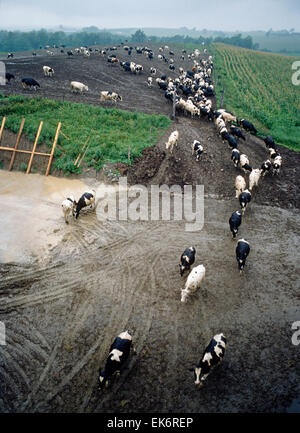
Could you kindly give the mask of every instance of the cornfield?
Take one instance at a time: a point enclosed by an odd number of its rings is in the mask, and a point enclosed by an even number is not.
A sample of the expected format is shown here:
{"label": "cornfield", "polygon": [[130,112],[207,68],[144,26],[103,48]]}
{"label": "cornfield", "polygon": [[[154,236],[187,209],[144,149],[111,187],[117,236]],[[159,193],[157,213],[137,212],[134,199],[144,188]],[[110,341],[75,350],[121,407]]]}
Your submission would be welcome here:
{"label": "cornfield", "polygon": [[214,57],[214,80],[216,88],[217,105],[219,109],[223,96],[223,107],[232,112],[239,118],[245,118],[253,123],[261,136],[271,135],[277,143],[296,150],[300,151],[300,85],[296,86],[292,82],[292,76],[295,71],[292,70],[292,63],[299,59],[282,55],[265,53],[217,43],[211,47]]}

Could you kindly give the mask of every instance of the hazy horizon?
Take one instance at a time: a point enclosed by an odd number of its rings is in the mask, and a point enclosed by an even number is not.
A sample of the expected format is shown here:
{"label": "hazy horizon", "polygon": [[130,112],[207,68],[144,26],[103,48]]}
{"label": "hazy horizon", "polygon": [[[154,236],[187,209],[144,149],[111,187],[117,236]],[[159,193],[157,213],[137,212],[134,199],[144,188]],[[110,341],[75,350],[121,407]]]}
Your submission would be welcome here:
{"label": "hazy horizon", "polygon": [[271,29],[278,31],[285,29],[289,30],[293,28],[295,32],[300,32],[300,2],[296,0],[243,0],[226,0],[226,8],[223,1],[217,0],[208,9],[206,1],[198,0],[187,0],[183,3],[177,0],[166,0],[162,2],[155,0],[148,2],[142,0],[138,2],[131,0],[124,1],[118,0],[89,0],[88,7],[83,7],[79,0],[54,0],[50,2],[43,0],[26,0],[26,5],[24,0],[0,0],[0,30],[48,29],[62,26],[67,28],[80,29],[84,27],[95,26],[101,29],[144,28],[159,28],[174,29],[186,27],[190,30],[195,29],[199,31],[205,29],[212,31],[236,32],[265,31]]}

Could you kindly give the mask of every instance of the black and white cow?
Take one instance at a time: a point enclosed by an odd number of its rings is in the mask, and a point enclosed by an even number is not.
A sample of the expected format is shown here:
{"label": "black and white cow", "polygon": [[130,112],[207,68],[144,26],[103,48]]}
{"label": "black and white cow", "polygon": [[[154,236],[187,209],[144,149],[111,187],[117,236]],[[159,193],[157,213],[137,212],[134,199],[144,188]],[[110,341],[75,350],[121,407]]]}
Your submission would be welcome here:
{"label": "black and white cow", "polygon": [[124,331],[117,336],[113,342],[110,348],[110,352],[106,362],[104,370],[99,369],[99,376],[100,388],[102,389],[106,386],[108,386],[108,381],[114,374],[120,375],[121,370],[129,356],[132,343],[132,337],[128,331]]}
{"label": "black and white cow", "polygon": [[234,212],[233,212],[229,220],[230,229],[232,233],[233,238],[235,238],[238,232],[238,229],[241,224],[242,220],[242,215],[240,211],[236,211]]}
{"label": "black and white cow", "polygon": [[272,167],[272,164],[270,160],[266,160],[266,162],[265,160],[261,166],[262,173],[263,177],[264,175],[265,177],[266,173],[269,173]]}
{"label": "black and white cow", "polygon": [[193,367],[190,371],[193,371],[195,380],[194,382],[196,386],[202,387],[206,379],[211,372],[213,368],[219,364],[223,359],[225,351],[226,345],[227,340],[223,333],[215,335],[211,340],[204,352],[200,360],[199,364]]}
{"label": "black and white cow", "polygon": [[282,163],[282,158],[279,154],[278,156],[276,156],[273,162],[273,174],[277,175],[279,174]]}
{"label": "black and white cow", "polygon": [[252,132],[256,135],[257,134],[257,130],[256,129],[252,123],[244,119],[241,119],[239,122],[240,125],[247,131]]}
{"label": "black and white cow", "polygon": [[241,275],[246,263],[246,259],[249,254],[250,250],[250,246],[248,242],[244,239],[239,239],[237,244],[236,251],[236,257],[238,264],[238,268]]}
{"label": "black and white cow", "polygon": [[62,210],[64,215],[65,221],[68,225],[68,218],[71,214],[72,215],[74,216],[75,210],[77,203],[75,200],[73,195],[70,195],[69,197],[62,202]]}
{"label": "black and white cow", "polygon": [[249,190],[247,189],[246,188],[239,196],[239,202],[242,210],[242,214],[244,214],[248,203],[250,203],[252,196]]}
{"label": "black and white cow", "polygon": [[179,264],[180,271],[180,275],[182,276],[186,270],[190,270],[190,266],[194,263],[195,259],[195,256],[196,252],[195,248],[191,246],[191,247],[185,249],[181,256],[181,264]]}
{"label": "black and white cow", "polygon": [[192,154],[196,153],[196,157],[197,161],[199,161],[203,152],[203,147],[200,143],[199,141],[195,140],[194,141],[192,145]]}
{"label": "black and white cow", "polygon": [[36,90],[38,89],[36,88],[41,86],[40,85],[35,79],[31,78],[22,78],[21,83],[22,81],[22,86],[24,89],[28,87],[32,87]]}
{"label": "black and white cow", "polygon": [[95,206],[95,198],[96,194],[95,190],[92,189],[92,190],[86,192],[82,195],[77,203],[76,208],[75,214],[75,218],[77,219],[79,215],[81,209],[87,206],[90,206],[91,209],[94,204]]}
{"label": "black and white cow", "polygon": [[233,162],[236,168],[237,168],[240,160],[240,153],[238,149],[234,148],[235,149],[232,149],[231,159]]}

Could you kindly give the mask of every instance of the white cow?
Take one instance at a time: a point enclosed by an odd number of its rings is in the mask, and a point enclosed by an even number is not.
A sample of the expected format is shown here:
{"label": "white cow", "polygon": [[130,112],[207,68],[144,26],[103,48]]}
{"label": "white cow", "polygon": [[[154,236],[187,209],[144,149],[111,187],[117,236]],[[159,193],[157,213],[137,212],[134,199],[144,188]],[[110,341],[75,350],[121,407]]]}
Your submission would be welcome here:
{"label": "white cow", "polygon": [[64,215],[65,221],[68,225],[68,217],[72,214],[74,217],[75,213],[75,209],[77,204],[75,200],[73,195],[70,195],[69,197],[62,202],[62,210]]}
{"label": "white cow", "polygon": [[45,76],[47,76],[52,77],[54,74],[54,69],[48,66],[43,66],[44,77]]}
{"label": "white cow", "polygon": [[177,130],[174,130],[170,135],[167,142],[165,143],[166,145],[166,149],[170,149],[171,154],[173,151],[173,146],[176,145],[179,137],[179,134]]}
{"label": "white cow", "polygon": [[195,267],[194,267],[188,276],[188,277],[185,284],[185,288],[181,290],[181,302],[186,302],[188,296],[193,293],[200,287],[201,283],[205,276],[205,268],[202,264]]}
{"label": "white cow", "polygon": [[258,186],[258,182],[261,176],[262,172],[262,170],[257,168],[258,169],[252,169],[252,170],[249,176],[249,190],[251,191],[254,186]]}
{"label": "white cow", "polygon": [[235,180],[236,196],[237,199],[241,193],[246,189],[246,182],[242,175],[238,175]]}
{"label": "white cow", "polygon": [[78,92],[82,93],[84,91],[88,91],[88,86],[80,82],[72,81],[70,84],[70,85],[72,92]]}

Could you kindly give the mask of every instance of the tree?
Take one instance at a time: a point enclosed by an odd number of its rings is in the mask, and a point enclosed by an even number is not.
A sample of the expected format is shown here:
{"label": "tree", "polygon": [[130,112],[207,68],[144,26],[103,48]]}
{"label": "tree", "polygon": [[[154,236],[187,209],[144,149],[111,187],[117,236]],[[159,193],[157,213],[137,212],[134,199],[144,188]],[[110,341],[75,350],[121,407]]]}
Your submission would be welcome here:
{"label": "tree", "polygon": [[138,29],[132,36],[131,34],[131,38],[132,42],[137,42],[142,43],[146,42],[147,38],[146,34],[142,30]]}

